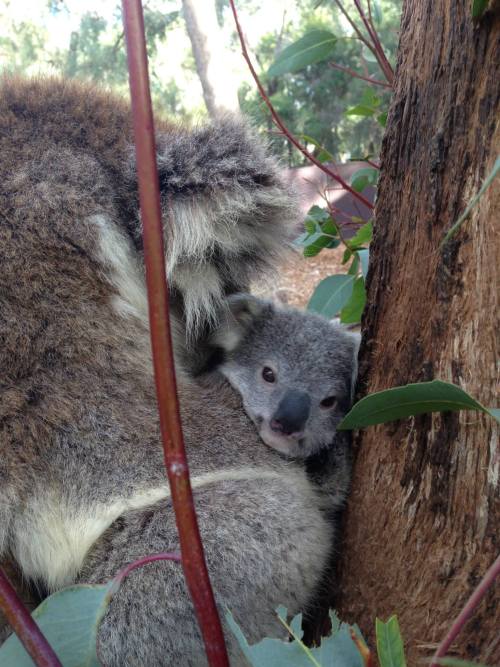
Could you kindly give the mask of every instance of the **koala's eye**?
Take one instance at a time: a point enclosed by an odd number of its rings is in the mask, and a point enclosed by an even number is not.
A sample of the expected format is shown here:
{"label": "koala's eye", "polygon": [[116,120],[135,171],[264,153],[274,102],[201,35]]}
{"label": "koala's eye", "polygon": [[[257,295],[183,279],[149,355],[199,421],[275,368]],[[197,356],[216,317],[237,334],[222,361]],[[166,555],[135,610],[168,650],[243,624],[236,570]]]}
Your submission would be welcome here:
{"label": "koala's eye", "polygon": [[264,367],[262,371],[262,376],[265,381],[269,383],[274,383],[276,380],[275,374],[273,370],[269,367]]}
{"label": "koala's eye", "polygon": [[327,409],[331,408],[336,404],[337,400],[335,396],[330,396],[320,401],[320,406],[325,409]]}

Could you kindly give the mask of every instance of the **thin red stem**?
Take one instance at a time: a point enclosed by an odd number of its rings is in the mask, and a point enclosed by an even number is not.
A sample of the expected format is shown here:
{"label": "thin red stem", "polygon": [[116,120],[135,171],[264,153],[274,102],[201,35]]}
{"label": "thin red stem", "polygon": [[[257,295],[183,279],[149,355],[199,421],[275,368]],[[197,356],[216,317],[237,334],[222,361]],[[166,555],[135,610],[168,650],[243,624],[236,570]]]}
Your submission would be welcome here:
{"label": "thin red stem", "polygon": [[392,89],[391,85],[383,81],[382,81],[358,74],[356,71],[350,68],[330,62],[329,66],[335,69],[346,73],[353,77],[366,81],[372,84]]}
{"label": "thin red stem", "polygon": [[112,595],[116,593],[122,582],[133,570],[140,568],[152,562],[165,561],[170,561],[182,563],[181,555],[175,552],[163,552],[163,553],[148,555],[130,563],[121,570],[113,579]]}
{"label": "thin red stem", "polygon": [[367,158],[366,157],[364,161],[372,167],[378,170],[380,170],[380,165],[379,165]]}
{"label": "thin red stem", "polygon": [[355,5],[361,18],[372,41],[376,56],[380,66],[386,77],[388,82],[392,85],[394,76],[394,73],[390,64],[385,54],[384,50],[378,37],[378,35],[372,24],[367,19],[359,0],[354,0]]}
{"label": "thin red stem", "polygon": [[6,617],[10,625],[37,667],[62,667],[59,659],[27,609],[17,594],[14,588],[1,568],[0,569],[0,608]]}
{"label": "thin red stem", "polygon": [[376,51],[374,47],[366,38],[359,29],[358,27],[351,18],[349,14],[344,7],[340,1],[341,0],[335,0],[335,2],[343,14],[346,19],[349,23],[360,40],[376,56]]}
{"label": "thin red stem", "polygon": [[123,14],[125,29],[136,152],[140,202],[143,233],[153,363],[163,446],[166,466],[179,535],[183,569],[203,638],[209,664],[214,667],[229,667],[221,624],[208,574],[196,517],[182,432],[175,377],[169,318],[168,291],[165,269],[165,262],[153,120],[148,71],[142,7],[140,0],[123,0]]}
{"label": "thin red stem", "polygon": [[493,564],[488,570],[472,594],[438,648],[432,659],[430,667],[438,667],[439,663],[439,659],[445,656],[454,640],[457,636],[489,589],[492,587],[496,578],[500,573],[500,554]]}
{"label": "thin red stem", "polygon": [[291,144],[295,146],[310,162],[314,164],[331,178],[339,183],[344,189],[370,209],[373,209],[373,204],[359,193],[353,189],[339,176],[314,157],[296,138],[288,129],[274,108],[253,66],[247,50],[245,41],[238,17],[235,5],[233,0],[229,0],[233,14],[242,49],[242,53],[256,84],[260,94],[271,114],[274,122]]}

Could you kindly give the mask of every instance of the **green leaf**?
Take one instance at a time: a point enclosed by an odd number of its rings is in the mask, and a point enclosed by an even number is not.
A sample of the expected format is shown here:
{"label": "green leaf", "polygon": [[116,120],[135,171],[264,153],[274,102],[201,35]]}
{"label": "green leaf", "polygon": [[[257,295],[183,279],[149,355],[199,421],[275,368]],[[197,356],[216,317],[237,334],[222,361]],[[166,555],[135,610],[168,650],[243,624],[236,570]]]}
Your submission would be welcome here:
{"label": "green leaf", "polygon": [[380,664],[380,667],[406,667],[406,663],[404,653],[404,647],[397,618],[395,615],[390,617],[386,624],[377,618],[376,621],[376,635],[377,651]]}
{"label": "green leaf", "polygon": [[357,253],[360,258],[363,278],[364,276],[365,280],[368,272],[369,256],[369,250],[367,249],[359,249]]}
{"label": "green leaf", "polygon": [[337,39],[331,32],[323,30],[313,30],[305,35],[296,42],[284,49],[278,56],[268,71],[268,75],[272,77],[301,70],[307,66],[327,59],[334,49]]}
{"label": "green leaf", "polygon": [[383,112],[377,116],[377,121],[381,126],[385,128],[387,123],[387,118],[388,114],[387,112]]}
{"label": "green leaf", "polygon": [[354,253],[353,259],[351,265],[348,270],[348,275],[354,276],[358,276],[357,275],[359,268],[360,261],[359,257],[357,253]]}
{"label": "green leaf", "polygon": [[371,242],[373,233],[373,226],[371,221],[368,221],[359,228],[356,233],[349,241],[349,246],[352,250]]}
{"label": "green leaf", "polygon": [[340,318],[341,322],[345,324],[354,324],[360,322],[366,301],[366,294],[364,282],[364,277],[358,277],[353,286],[351,297],[344,307],[341,309]]}
{"label": "green leaf", "polygon": [[488,6],[488,0],[473,0],[472,5],[472,19],[476,20],[480,19],[483,14],[486,10]]}
{"label": "green leaf", "polygon": [[319,313],[328,318],[334,317],[350,299],[352,293],[355,280],[355,276],[343,275],[333,275],[324,279],[317,285],[307,306],[308,310]]}
{"label": "green leaf", "polygon": [[[332,632],[329,637],[323,638],[320,646],[308,648],[301,641],[302,633],[300,626],[300,615],[292,620],[290,625],[286,624],[286,609],[280,608],[280,617],[285,626],[290,629],[295,637],[295,641],[291,642],[278,639],[266,638],[251,646],[247,641],[241,629],[229,611],[226,612],[226,619],[229,627],[235,636],[244,655],[252,667],[307,667],[326,667],[326,665],[335,665],[335,667],[363,667],[363,660],[350,634],[350,628],[347,624],[339,622],[335,614],[330,612],[332,623]],[[359,636],[359,630],[354,626]]]}
{"label": "green leaf", "polygon": [[354,173],[351,178],[351,182],[352,188],[358,192],[362,192],[367,186],[371,185],[375,186],[377,184],[379,172],[378,170],[370,167],[363,167]]}
{"label": "green leaf", "polygon": [[[64,667],[99,667],[96,651],[96,639],[97,627],[108,606],[112,583],[105,585],[81,585],[69,587],[50,596],[34,611],[32,615]],[[27,653],[16,635],[11,635],[0,648],[0,664],[6,667],[33,667],[34,663]]]}
{"label": "green leaf", "polygon": [[342,263],[343,265],[347,263],[349,260],[352,254],[352,251],[348,248],[346,248],[343,254]]}
{"label": "green leaf", "polygon": [[306,220],[312,220],[318,223],[324,222],[330,219],[331,217],[329,213],[326,209],[319,207],[321,206],[314,205],[309,210],[306,217]]}
{"label": "green leaf", "polygon": [[350,116],[360,116],[369,117],[375,115],[376,109],[365,105],[359,104],[345,111],[345,115]]}
{"label": "green leaf", "polygon": [[303,253],[305,257],[314,257],[322,250],[328,248],[334,248],[340,246],[340,240],[333,238],[329,235],[324,235],[320,233],[310,236],[312,237],[303,243],[304,247]]}
{"label": "green leaf", "polygon": [[388,422],[407,417],[425,413],[433,412],[467,410],[478,410],[489,414],[500,422],[500,410],[486,408],[459,387],[453,384],[437,380],[429,382],[415,383],[389,389],[371,394],[360,400],[344,418],[337,428],[343,430],[365,427],[370,425]]}
{"label": "green leaf", "polygon": [[477,204],[484,193],[491,184],[495,177],[500,171],[500,155],[495,162],[492,170],[488,176],[485,179],[478,193],[471,200],[465,210],[446,234],[443,240],[442,245],[443,245],[453,237],[460,227],[462,223],[466,220],[474,206]]}
{"label": "green leaf", "polygon": [[320,150],[316,157],[320,162],[334,161],[334,156],[321,145],[317,140],[310,136],[305,134],[301,134],[303,135],[299,135],[303,142],[310,143],[314,145],[314,146]]}

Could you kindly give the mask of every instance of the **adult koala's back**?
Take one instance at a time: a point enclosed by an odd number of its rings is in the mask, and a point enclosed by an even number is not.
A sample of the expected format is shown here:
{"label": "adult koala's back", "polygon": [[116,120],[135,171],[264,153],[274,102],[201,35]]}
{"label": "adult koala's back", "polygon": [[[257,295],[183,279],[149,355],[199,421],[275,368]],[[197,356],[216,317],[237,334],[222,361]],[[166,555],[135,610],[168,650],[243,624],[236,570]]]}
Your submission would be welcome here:
{"label": "adult koala's back", "polygon": [[[74,478],[74,495],[64,501],[71,507],[77,503],[84,485],[91,497],[105,500],[115,484],[129,489],[140,478],[143,457],[158,448],[154,399],[149,373],[149,347],[139,219],[129,111],[124,101],[86,85],[59,80],[3,78],[0,87],[0,397],[0,554],[6,547],[14,506],[25,493],[45,493],[45,502],[60,508],[60,497],[70,493],[65,481]],[[223,118],[220,122],[191,131],[158,122],[160,190],[170,215],[166,232],[173,307],[180,345],[188,339],[195,348],[197,335],[208,327],[224,294],[247,287],[250,277],[261,272],[278,255],[291,211],[290,200],[265,149],[245,126],[233,118]],[[49,500],[40,471],[65,470],[65,480],[57,479]],[[19,546],[30,573],[38,573],[39,564],[27,545]],[[120,465],[107,440],[132,446]],[[42,559],[49,558],[50,548],[41,545]]]}
{"label": "adult koala's back", "polygon": [[[93,581],[109,578],[132,557],[177,547],[177,538],[165,480],[151,367],[134,163],[128,110],[122,101],[85,85],[57,81],[4,79],[0,88],[0,558],[12,558],[24,577],[50,592],[76,580]],[[282,601],[294,612],[309,598],[330,549],[330,531],[304,470],[283,460],[259,441],[236,396],[205,391],[181,376],[180,387],[185,433],[211,570],[223,599],[254,638],[269,632],[273,608]],[[224,295],[247,288],[249,280],[273,262],[281,247],[286,223],[293,218],[289,197],[261,143],[238,121],[230,118],[192,131],[158,124],[160,190],[169,217],[166,234],[177,346],[190,353],[214,323]],[[200,638],[179,569],[171,564],[152,565],[148,575],[131,574],[114,600],[100,632],[107,665],[157,665],[160,654],[177,664],[203,664]],[[150,590],[154,601],[157,641],[151,641]],[[185,623],[181,638],[175,624]]]}

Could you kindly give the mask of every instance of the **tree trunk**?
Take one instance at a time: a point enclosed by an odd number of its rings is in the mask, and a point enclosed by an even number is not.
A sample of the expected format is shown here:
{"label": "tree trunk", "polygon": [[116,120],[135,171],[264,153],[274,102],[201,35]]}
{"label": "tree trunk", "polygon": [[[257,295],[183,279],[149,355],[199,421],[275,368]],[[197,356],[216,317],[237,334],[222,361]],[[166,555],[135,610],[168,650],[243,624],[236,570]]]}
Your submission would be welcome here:
{"label": "tree trunk", "polygon": [[[498,317],[500,178],[496,179],[452,240],[442,247],[443,237],[490,172],[500,147],[499,117],[500,27],[498,4],[477,23],[472,21],[470,0],[404,0],[395,89],[382,151],[382,167],[371,256],[360,365],[360,384],[363,395],[398,385],[437,378],[457,384],[488,407],[496,404]],[[488,415],[463,412],[428,415],[366,429],[358,438],[353,488],[347,516],[340,611],[344,619],[358,622],[372,645],[375,616],[385,620],[395,612],[399,618],[410,666],[432,652],[499,551],[500,501],[498,493],[498,427]],[[500,661],[498,586],[490,591],[456,641],[456,654],[492,665]]]}
{"label": "tree trunk", "polygon": [[217,20],[214,0],[183,0],[183,12],[187,30],[191,43],[196,66],[196,70],[202,86],[203,96],[208,113],[212,117],[216,116],[219,110],[238,110],[237,85],[231,70],[231,55],[226,53]]}

